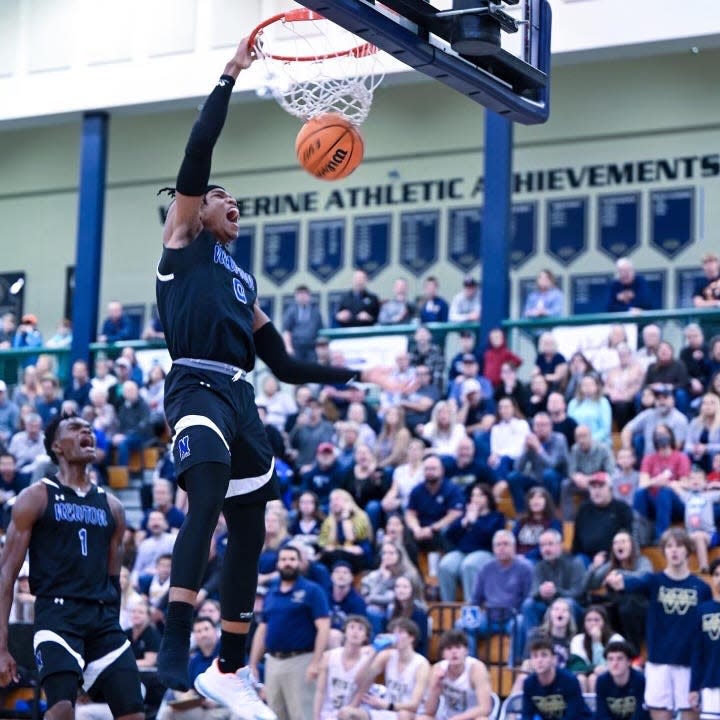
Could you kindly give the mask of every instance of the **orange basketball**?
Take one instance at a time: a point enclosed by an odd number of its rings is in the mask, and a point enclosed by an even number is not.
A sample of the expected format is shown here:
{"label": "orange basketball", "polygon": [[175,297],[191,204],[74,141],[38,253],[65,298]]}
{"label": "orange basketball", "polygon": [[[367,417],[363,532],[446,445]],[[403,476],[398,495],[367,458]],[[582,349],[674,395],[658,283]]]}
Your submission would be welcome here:
{"label": "orange basketball", "polygon": [[355,170],[363,159],[364,145],[361,135],[355,125],[338,113],[325,113],[313,117],[304,124],[297,136],[295,146],[298,159],[303,168],[317,178],[330,181],[345,178]]}

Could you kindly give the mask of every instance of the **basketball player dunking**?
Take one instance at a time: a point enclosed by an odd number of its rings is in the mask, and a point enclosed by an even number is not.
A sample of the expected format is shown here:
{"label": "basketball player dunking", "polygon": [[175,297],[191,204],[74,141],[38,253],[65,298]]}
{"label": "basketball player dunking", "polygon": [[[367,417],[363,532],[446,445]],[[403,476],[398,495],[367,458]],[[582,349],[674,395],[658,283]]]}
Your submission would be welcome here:
{"label": "basketball player dunking", "polygon": [[226,250],[226,245],[237,238],[239,213],[234,196],[219,185],[209,185],[212,151],[224,124],[233,85],[240,72],[251,65],[255,55],[243,39],[205,103],[188,140],[163,232],[164,247],[157,271],[157,306],[174,366],[166,378],[165,413],[173,434],[174,458],[180,485],[188,494],[189,510],[174,547],[167,619],[158,661],[159,678],[170,688],[186,690],[189,641],[194,604],[207,561],[212,534],[221,510],[227,523],[228,540],[220,591],[222,616],[219,660],[194,682],[200,692],[245,718],[274,718],[274,714],[257,699],[245,661],[247,636],[255,597],[258,558],[263,543],[265,502],[277,496],[273,454],[256,409],[253,387],[243,378],[254,366],[256,352],[282,382],[340,384],[356,379],[390,388],[396,385],[386,369],[373,368],[357,373],[351,370],[302,362],[287,354],[281,335],[258,306],[256,278],[238,266]]}
{"label": "basketball player dunking", "polygon": [[35,598],[34,651],[40,679],[49,706],[45,716],[49,720],[73,720],[76,699],[81,682],[93,701],[107,702],[114,717],[123,720],[142,720],[144,716],[138,668],[126,636],[119,624],[121,547],[125,526],[124,509],[119,501],[91,483],[88,470],[96,459],[95,440],[89,424],[81,418],[57,416],[45,430],[45,444],[48,455],[60,466],[57,478],[44,480],[22,490],[15,503],[0,566],[0,684],[5,685],[17,677],[16,663],[8,651],[8,622],[15,580],[29,549],[30,589]]}

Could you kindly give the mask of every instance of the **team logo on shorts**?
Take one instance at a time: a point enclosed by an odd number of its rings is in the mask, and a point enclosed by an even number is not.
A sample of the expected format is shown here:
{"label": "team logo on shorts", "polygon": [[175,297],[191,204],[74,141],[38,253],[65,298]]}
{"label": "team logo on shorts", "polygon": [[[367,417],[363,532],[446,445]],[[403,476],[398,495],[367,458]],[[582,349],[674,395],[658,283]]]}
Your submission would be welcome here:
{"label": "team logo on shorts", "polygon": [[179,455],[180,461],[187,459],[190,455],[189,435],[186,435],[178,440],[177,444]]}
{"label": "team logo on shorts", "polygon": [[233,287],[236,298],[241,302],[245,304],[247,303],[246,291],[242,283],[239,279],[233,277]]}

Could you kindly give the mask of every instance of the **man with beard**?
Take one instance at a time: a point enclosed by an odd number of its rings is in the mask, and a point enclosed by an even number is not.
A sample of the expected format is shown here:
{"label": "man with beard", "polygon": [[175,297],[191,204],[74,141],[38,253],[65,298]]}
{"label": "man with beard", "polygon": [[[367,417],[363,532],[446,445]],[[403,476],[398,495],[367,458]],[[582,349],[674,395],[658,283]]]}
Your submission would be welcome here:
{"label": "man with beard", "polygon": [[280,720],[312,720],[314,693],[322,657],[328,641],[330,626],[327,595],[320,586],[304,578],[300,572],[301,557],[298,548],[287,546],[279,551],[277,566],[280,576],[279,584],[272,586],[266,595],[262,617],[253,638],[249,665],[255,676],[259,678],[258,665],[265,654],[265,690],[268,703]]}

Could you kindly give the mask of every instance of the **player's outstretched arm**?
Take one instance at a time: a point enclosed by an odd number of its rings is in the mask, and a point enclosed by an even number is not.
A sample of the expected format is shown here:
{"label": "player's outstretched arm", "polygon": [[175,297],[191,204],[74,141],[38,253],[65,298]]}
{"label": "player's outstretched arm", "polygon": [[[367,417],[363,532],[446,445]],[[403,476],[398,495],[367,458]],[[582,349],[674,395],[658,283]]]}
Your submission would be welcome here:
{"label": "player's outstretched arm", "polygon": [[238,46],[233,57],[225,66],[223,74],[203,105],[201,112],[192,129],[177,178],[175,200],[168,213],[163,234],[163,245],[172,248],[180,248],[186,246],[199,234],[201,227],[199,212],[209,182],[213,149],[219,137],[225,122],[230,98],[235,81],[241,71],[249,67],[254,59],[255,55],[244,37]]}
{"label": "player's outstretched arm", "polygon": [[0,686],[6,686],[12,681],[18,681],[16,662],[8,650],[8,631],[9,617],[13,599],[14,585],[27,554],[32,534],[33,527],[44,511],[47,503],[46,487],[39,483],[22,491],[14,504],[10,524],[7,532],[5,545],[0,562]]}

